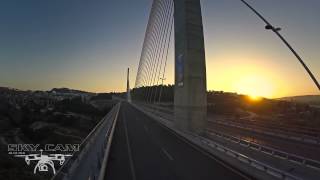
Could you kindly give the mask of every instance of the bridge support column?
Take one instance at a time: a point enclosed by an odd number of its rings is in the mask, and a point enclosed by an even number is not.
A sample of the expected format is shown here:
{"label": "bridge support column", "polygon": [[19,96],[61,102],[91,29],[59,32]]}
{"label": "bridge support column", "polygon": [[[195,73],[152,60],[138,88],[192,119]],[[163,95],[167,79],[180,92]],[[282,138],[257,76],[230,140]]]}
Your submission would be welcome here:
{"label": "bridge support column", "polygon": [[174,0],[175,6],[174,20],[175,22],[175,85],[174,102],[175,126],[180,130],[192,132],[199,134],[203,133],[206,127],[207,107],[206,82],[206,74],[205,55],[204,40],[202,18],[200,0]]}
{"label": "bridge support column", "polygon": [[131,99],[130,87],[129,80],[129,67],[127,70],[127,97],[126,97],[128,102],[129,102],[133,101]]}

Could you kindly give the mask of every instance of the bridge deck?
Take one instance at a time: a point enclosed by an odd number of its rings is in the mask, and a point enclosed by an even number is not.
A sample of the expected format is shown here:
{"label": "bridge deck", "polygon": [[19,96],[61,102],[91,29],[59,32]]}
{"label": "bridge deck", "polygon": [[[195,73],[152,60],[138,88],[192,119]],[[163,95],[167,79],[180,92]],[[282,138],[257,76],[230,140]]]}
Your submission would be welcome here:
{"label": "bridge deck", "polygon": [[247,179],[245,176],[227,165],[223,164],[201,149],[188,142],[168,129],[127,103],[122,103],[118,121],[116,128],[105,178],[109,180],[128,179],[137,179],[141,180],[160,179],[170,180],[187,179],[193,180],[198,179],[204,180],[209,179],[228,179],[232,180],[243,179]]}

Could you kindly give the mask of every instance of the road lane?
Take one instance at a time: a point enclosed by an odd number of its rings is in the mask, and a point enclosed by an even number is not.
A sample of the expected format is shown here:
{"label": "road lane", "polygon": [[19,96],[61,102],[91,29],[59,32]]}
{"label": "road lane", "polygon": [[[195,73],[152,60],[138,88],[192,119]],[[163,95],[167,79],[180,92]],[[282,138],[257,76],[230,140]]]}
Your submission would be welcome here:
{"label": "road lane", "polygon": [[246,178],[236,170],[227,165],[222,164],[209,154],[175,134],[148,116],[133,107],[127,103],[122,103],[120,114],[116,128],[113,143],[111,149],[111,157],[107,167],[106,179],[110,180],[119,179],[123,180],[128,179],[148,180],[152,179],[155,180],[159,179],[168,180],[189,180],[199,179],[203,180],[222,179],[238,180]]}
{"label": "road lane", "polygon": [[131,170],[128,151],[128,147],[125,132],[124,125],[122,119],[122,113],[121,113],[123,108],[121,107],[119,112],[118,119],[113,139],[109,157],[106,172],[105,179],[110,179],[129,180],[134,179]]}

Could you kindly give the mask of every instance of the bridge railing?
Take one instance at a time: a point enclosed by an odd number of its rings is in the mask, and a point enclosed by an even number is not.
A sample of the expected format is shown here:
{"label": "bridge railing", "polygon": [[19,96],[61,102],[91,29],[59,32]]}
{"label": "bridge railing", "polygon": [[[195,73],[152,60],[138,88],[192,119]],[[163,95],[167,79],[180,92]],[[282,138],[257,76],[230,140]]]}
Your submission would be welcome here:
{"label": "bridge railing", "polygon": [[82,142],[80,145],[80,149],[72,155],[57,172],[55,176],[50,180],[65,180],[94,179],[103,179],[109,154],[113,136],[114,131],[120,108],[120,102],[112,108],[112,109],[95,127]]}

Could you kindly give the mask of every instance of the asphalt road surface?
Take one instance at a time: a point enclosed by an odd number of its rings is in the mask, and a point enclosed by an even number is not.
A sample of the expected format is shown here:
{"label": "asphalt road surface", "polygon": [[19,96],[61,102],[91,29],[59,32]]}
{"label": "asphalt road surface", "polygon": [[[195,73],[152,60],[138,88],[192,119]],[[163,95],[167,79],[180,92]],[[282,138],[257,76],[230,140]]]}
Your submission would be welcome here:
{"label": "asphalt road surface", "polygon": [[115,132],[107,167],[105,179],[110,180],[208,180],[234,180],[251,179],[229,165],[223,163],[215,157],[181,137],[151,118],[129,104],[124,102],[122,103]]}

